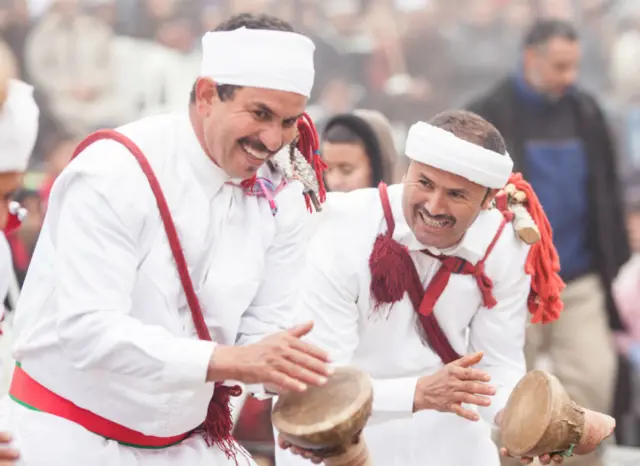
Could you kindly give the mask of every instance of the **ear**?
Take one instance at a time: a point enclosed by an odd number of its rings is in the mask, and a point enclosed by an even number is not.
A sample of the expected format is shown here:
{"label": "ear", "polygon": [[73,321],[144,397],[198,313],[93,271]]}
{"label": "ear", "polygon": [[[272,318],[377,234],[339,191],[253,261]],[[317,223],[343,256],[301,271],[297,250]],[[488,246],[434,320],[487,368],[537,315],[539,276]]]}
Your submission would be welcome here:
{"label": "ear", "polygon": [[217,84],[209,78],[202,77],[197,79],[195,92],[196,100],[196,107],[199,113],[208,114],[213,103],[219,99],[217,92]]}
{"label": "ear", "polygon": [[499,191],[498,189],[490,189],[485,197],[485,199],[481,207],[484,210],[488,210],[493,200]]}

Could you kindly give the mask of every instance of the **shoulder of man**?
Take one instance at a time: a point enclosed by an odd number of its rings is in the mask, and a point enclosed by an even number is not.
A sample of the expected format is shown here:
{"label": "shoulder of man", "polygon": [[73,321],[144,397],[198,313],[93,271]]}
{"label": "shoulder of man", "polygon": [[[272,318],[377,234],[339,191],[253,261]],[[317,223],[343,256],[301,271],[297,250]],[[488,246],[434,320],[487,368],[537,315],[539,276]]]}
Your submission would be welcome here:
{"label": "shoulder of man", "polygon": [[[493,248],[486,259],[486,264],[487,272],[490,278],[495,281],[506,279],[512,280],[517,275],[526,275],[525,266],[531,246],[519,238],[512,222],[508,222],[498,237]],[[492,209],[482,213],[487,226],[487,231],[491,233],[486,238],[487,249],[498,232],[504,217],[497,209]]]}
{"label": "shoulder of man", "polygon": [[346,251],[350,254],[370,253],[373,242],[378,234],[383,215],[379,193],[377,188],[368,188],[345,193],[329,192],[321,212],[313,214],[310,231],[311,241],[316,242],[328,243],[331,249]]}

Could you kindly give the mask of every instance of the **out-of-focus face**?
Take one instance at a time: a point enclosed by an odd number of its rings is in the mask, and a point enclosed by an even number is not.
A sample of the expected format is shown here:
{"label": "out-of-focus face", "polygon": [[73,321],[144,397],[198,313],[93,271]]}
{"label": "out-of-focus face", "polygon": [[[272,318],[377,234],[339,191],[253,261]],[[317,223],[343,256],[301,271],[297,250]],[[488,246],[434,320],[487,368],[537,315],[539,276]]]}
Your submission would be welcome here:
{"label": "out-of-focus face", "polygon": [[425,246],[430,246],[442,249],[453,246],[459,242],[478,215],[482,209],[486,209],[497,192],[493,190],[487,194],[487,189],[460,176],[423,164],[412,161],[405,176],[403,196],[403,211],[407,223],[420,243]]}
{"label": "out-of-focus face", "polygon": [[546,44],[536,47],[531,47],[525,51],[524,62],[526,76],[530,83],[540,92],[555,100],[563,96],[572,85],[576,82],[579,69],[581,52],[579,42],[556,37],[549,40]]}
{"label": "out-of-focus face", "polygon": [[248,178],[254,175],[259,168],[285,145],[290,144],[297,135],[296,123],[305,110],[307,98],[299,94],[284,91],[247,87],[238,88],[230,98],[222,101],[217,92],[217,86],[209,78],[199,78],[196,87],[196,133],[208,156],[232,178]]}
{"label": "out-of-focus face", "polygon": [[325,179],[327,186],[330,191],[344,192],[371,187],[372,179],[372,169],[365,150],[362,144],[354,143],[336,143],[324,142],[322,148],[323,158],[328,167],[325,173]]}
{"label": "out-of-focus face", "polygon": [[9,205],[12,201],[14,196],[21,186],[23,178],[23,172],[5,172],[0,174],[0,230],[4,230],[8,220],[9,212]]}

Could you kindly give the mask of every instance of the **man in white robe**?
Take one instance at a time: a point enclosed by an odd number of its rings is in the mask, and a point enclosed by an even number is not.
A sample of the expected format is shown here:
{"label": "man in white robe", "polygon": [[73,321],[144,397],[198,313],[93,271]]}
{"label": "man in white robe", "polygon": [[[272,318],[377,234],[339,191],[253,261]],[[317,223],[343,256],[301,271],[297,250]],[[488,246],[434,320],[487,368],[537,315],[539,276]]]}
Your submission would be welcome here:
{"label": "man in white robe", "polygon": [[[21,218],[25,212],[13,199],[14,194],[22,186],[23,178],[36,142],[38,131],[39,110],[33,98],[33,88],[22,81],[0,78],[0,140],[0,231],[0,301],[0,323],[3,327],[0,337],[3,341],[0,345],[0,375],[5,372],[5,365],[11,360],[9,353],[1,350],[9,347],[4,340],[7,338],[7,330],[4,320],[4,302],[15,279],[11,251],[5,235],[19,226]],[[16,449],[4,447],[11,440],[8,434],[0,433],[0,466],[12,466],[18,455]]]}
{"label": "man in white robe", "polygon": [[[141,466],[255,464],[230,437],[229,396],[238,394],[229,381],[244,382],[253,393],[284,389],[303,390],[310,384],[323,384],[330,373],[326,354],[300,339],[313,324],[291,327],[306,245],[306,213],[302,183],[287,179],[266,162],[303,132],[299,123],[313,83],[313,43],[282,21],[266,15],[244,15],[229,19],[203,38],[203,67],[193,90],[194,104],[190,115],[186,99],[184,114],[161,115],[132,123],[112,132],[96,133],[79,146],[79,153],[53,185],[47,214],[23,289],[16,314],[14,355],[17,363],[9,396],[0,403],[0,428],[12,431],[24,466]],[[152,168],[163,195],[153,192],[146,164]]]}
{"label": "man in white robe", "polygon": [[[374,464],[389,466],[435,465],[458,466],[499,466],[499,454],[491,436],[492,425],[499,426],[501,413],[514,386],[526,372],[523,348],[532,278],[524,269],[531,247],[518,238],[508,216],[490,205],[495,196],[511,177],[512,163],[498,130],[477,115],[462,111],[449,111],[434,117],[429,124],[419,122],[410,129],[405,153],[412,160],[401,185],[330,194],[310,244],[302,308],[316,325],[306,340],[328,350],[335,364],[351,364],[370,374],[373,384],[373,414],[363,434]],[[290,452],[313,458],[311,452],[298,449],[280,440],[281,449],[276,452],[276,466],[299,466],[306,461]],[[400,288],[402,278],[412,275],[397,258],[405,254],[419,276],[417,306],[410,287]],[[461,355],[476,353],[474,368],[484,374],[470,376],[472,368],[463,369],[454,361]],[[440,344],[426,325],[438,326],[446,344]],[[539,459],[547,465],[552,459],[546,454]],[[454,270],[446,272],[451,259],[455,262]],[[437,293],[431,288],[439,283],[444,284]],[[383,192],[389,194],[386,212]]]}

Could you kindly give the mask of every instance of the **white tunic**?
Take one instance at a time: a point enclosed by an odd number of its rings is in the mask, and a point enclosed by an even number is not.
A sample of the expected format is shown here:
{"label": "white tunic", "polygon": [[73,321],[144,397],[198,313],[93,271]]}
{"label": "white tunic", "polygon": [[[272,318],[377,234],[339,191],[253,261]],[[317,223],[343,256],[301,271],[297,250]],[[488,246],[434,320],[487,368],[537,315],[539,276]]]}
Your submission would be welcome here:
{"label": "white tunic", "polygon": [[[280,209],[274,218],[266,199],[245,195],[239,187],[228,184],[229,178],[204,154],[186,114],[154,117],[136,122],[119,129],[137,143],[152,164],[173,215],[193,282],[215,344],[198,340],[152,192],[134,157],[115,141],[102,141],[94,144],[69,165],[53,186],[49,208],[16,311],[14,357],[31,377],[54,392],[81,407],[131,429],[153,436],[172,436],[192,430],[204,420],[214,384],[205,382],[208,363],[216,343],[230,345],[254,342],[294,323],[293,308],[306,246],[306,211],[300,183],[290,183],[275,197]],[[217,448],[208,449],[199,436],[162,450],[133,449],[99,437],[63,419],[32,411],[6,399],[0,413],[0,430],[12,430],[27,466],[159,465],[179,464],[194,465],[231,464]],[[277,185],[276,174],[269,175]],[[266,177],[268,166],[260,172]]]}
{"label": "white tunic", "polygon": [[[431,464],[453,466],[498,466],[498,452],[490,437],[491,424],[517,382],[526,373],[523,349],[530,279],[523,269],[529,247],[518,240],[511,225],[505,229],[486,263],[486,273],[494,282],[493,294],[499,303],[492,309],[484,308],[476,280],[472,276],[453,275],[434,309],[435,315],[454,349],[461,355],[482,350],[485,356],[479,367],[487,371],[498,390],[490,407],[479,409],[483,421],[473,423],[453,414],[428,411],[411,414],[418,377],[436,372],[442,365],[440,358],[422,342],[416,330],[415,312],[407,295],[392,307],[383,307],[376,315],[370,291],[369,259],[376,236],[387,230],[377,189],[367,189],[345,194],[332,194],[320,216],[310,243],[307,269],[304,279],[305,288],[303,309],[315,320],[315,327],[307,339],[328,350],[337,364],[353,364],[371,375],[374,387],[374,412],[364,432],[375,465],[400,466]],[[408,247],[426,287],[440,266],[438,260],[419,252],[424,246],[420,245],[406,223],[402,211],[402,184],[389,187],[389,195],[396,226],[393,238]],[[475,264],[483,257],[501,222],[502,216],[497,210],[481,212],[458,246],[442,253],[459,256]],[[277,466],[303,465],[288,452],[278,451]]]}

